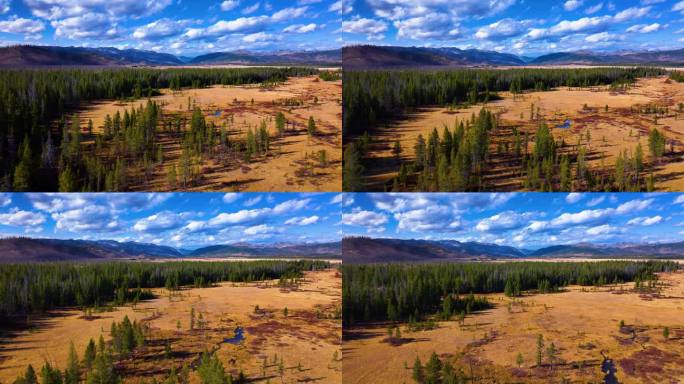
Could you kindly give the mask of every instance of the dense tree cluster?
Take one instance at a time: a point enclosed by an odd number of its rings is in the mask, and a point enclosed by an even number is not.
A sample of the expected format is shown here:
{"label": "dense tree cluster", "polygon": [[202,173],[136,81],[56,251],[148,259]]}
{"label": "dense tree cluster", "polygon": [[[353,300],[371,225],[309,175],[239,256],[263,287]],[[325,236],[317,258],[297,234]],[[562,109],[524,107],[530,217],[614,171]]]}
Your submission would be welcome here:
{"label": "dense tree cluster", "polygon": [[426,70],[389,70],[345,71],[343,75],[344,88],[343,93],[343,129],[345,135],[359,135],[381,121],[393,118],[410,108],[429,105],[451,105],[472,104],[489,99],[495,92],[508,91],[519,93],[525,90],[546,90],[561,86],[580,87],[630,83],[641,77],[663,75],[665,70],[657,68],[615,68],[485,70],[469,69],[430,71]]}
{"label": "dense tree cluster", "polygon": [[412,369],[412,378],[416,384],[459,384],[466,383],[468,379],[467,375],[461,370],[453,366],[447,358],[443,362],[434,351],[429,360],[423,365],[417,356],[415,360]]}
{"label": "dense tree cluster", "polygon": [[[79,116],[64,118],[81,103],[104,99],[134,99],[153,96],[162,88],[181,89],[185,87],[199,88],[214,85],[236,85],[285,81],[288,77],[316,74],[318,70],[306,68],[243,68],[239,69],[118,69],[18,70],[0,70],[0,189],[16,191],[33,190],[98,191],[104,188],[115,191],[126,189],[125,173],[132,160],[134,166],[143,168],[143,174],[155,161],[159,161],[164,149],[153,140],[161,108],[153,102],[127,113],[128,119],[124,116],[110,116],[106,121],[103,135],[94,134],[92,122],[87,122],[85,136]],[[212,147],[211,134],[215,134],[213,129],[201,129],[193,114],[191,137],[184,137],[182,145],[184,158],[182,168],[190,168],[198,147],[207,146]],[[95,142],[96,148],[102,148],[105,143],[112,152],[104,154],[94,150],[82,154],[81,145],[86,139]],[[166,123],[171,127],[180,129],[180,121]],[[202,141],[197,140],[198,135],[202,135]]]}
{"label": "dense tree cluster", "polygon": [[98,307],[113,301],[118,304],[140,300],[150,295],[147,289],[158,287],[167,287],[173,289],[183,285],[200,284],[205,285],[223,281],[246,282],[273,279],[302,277],[303,271],[321,269],[327,266],[327,262],[302,260],[303,261],[261,261],[239,262],[170,262],[166,263],[122,262],[83,264],[63,263],[22,265],[0,265],[0,318],[20,314],[42,311],[61,306]]}
{"label": "dense tree cluster", "polygon": [[[398,320],[419,319],[426,315],[458,313],[469,304],[472,311],[487,304],[476,297],[463,295],[482,293],[508,292],[512,295],[531,289],[542,289],[549,291],[572,284],[587,285],[600,285],[638,280],[643,281],[652,279],[655,272],[678,270],[678,265],[672,262],[658,261],[639,262],[635,261],[601,261],[594,262],[545,263],[541,262],[501,263],[461,263],[418,265],[406,264],[356,265],[343,265],[343,325],[348,326],[358,322],[378,320]],[[452,302],[448,304],[444,298],[450,298]],[[461,301],[454,301],[460,295]]]}

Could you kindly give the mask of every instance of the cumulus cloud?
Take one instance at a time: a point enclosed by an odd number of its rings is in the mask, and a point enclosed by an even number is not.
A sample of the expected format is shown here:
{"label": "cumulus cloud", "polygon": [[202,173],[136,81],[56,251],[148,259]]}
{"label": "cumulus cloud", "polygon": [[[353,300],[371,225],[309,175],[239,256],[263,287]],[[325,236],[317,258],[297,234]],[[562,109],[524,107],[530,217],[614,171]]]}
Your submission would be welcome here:
{"label": "cumulus cloud", "polygon": [[383,21],[373,19],[363,18],[359,16],[355,16],[350,20],[343,20],[341,26],[340,31],[345,33],[366,34],[369,40],[375,40],[382,39],[388,28],[387,24]]}
{"label": "cumulus cloud", "polygon": [[85,14],[52,21],[51,24],[55,31],[55,36],[64,37],[75,40],[91,38],[100,39],[112,39],[120,37],[121,32],[115,22],[113,23],[111,17],[105,14],[99,13],[85,13]]}
{"label": "cumulus cloud", "polygon": [[628,28],[627,28],[626,32],[631,33],[649,33],[658,31],[662,29],[663,27],[661,24],[657,23],[653,23],[651,24],[640,24],[634,25]]}
{"label": "cumulus cloud", "polygon": [[397,36],[417,40],[427,39],[450,40],[461,38],[463,33],[458,23],[455,22],[453,18],[445,14],[431,13],[429,14],[395,21],[394,25],[397,30]]}
{"label": "cumulus cloud", "polygon": [[229,192],[230,193],[225,193],[222,199],[224,203],[230,203],[234,202],[239,199],[241,195],[239,193]]}
{"label": "cumulus cloud", "polygon": [[11,196],[9,193],[0,193],[0,207],[4,207],[11,204],[12,201]]}
{"label": "cumulus cloud", "polygon": [[598,3],[593,6],[588,7],[585,11],[585,13],[590,15],[598,12],[603,8],[604,4],[605,3],[601,2],[599,3]]}
{"label": "cumulus cloud", "polygon": [[234,9],[238,6],[240,2],[237,0],[226,0],[221,3],[220,9],[223,11],[229,11]]}
{"label": "cumulus cloud", "polygon": [[571,204],[572,204],[576,203],[581,200],[584,196],[584,194],[580,193],[570,193],[566,196],[565,201]]}
{"label": "cumulus cloud", "polygon": [[343,15],[351,13],[353,10],[353,0],[337,0],[330,5],[328,9],[331,12],[335,12]]}
{"label": "cumulus cloud", "polygon": [[563,4],[563,8],[567,11],[573,11],[577,9],[583,5],[583,0],[568,0]]}
{"label": "cumulus cloud", "polygon": [[85,232],[89,231],[108,232],[119,230],[121,225],[109,208],[101,205],[88,205],[81,208],[53,213],[51,216],[55,223],[55,228],[73,232]]}
{"label": "cumulus cloud", "polygon": [[106,14],[111,17],[116,18],[125,15],[130,15],[135,18],[143,17],[152,15],[164,9],[172,4],[173,0],[25,0],[24,3],[33,14],[38,17],[53,20],[69,17],[79,16],[83,14],[93,12]]}
{"label": "cumulus cloud", "polygon": [[520,213],[509,210],[497,214],[479,221],[475,228],[477,231],[484,232],[497,232],[520,228],[526,225],[533,216],[537,215],[530,212]]}
{"label": "cumulus cloud", "polygon": [[133,36],[134,38],[144,40],[158,40],[181,34],[190,23],[188,20],[174,20],[166,18],[163,18],[142,26],[135,29]]}
{"label": "cumulus cloud", "polygon": [[178,228],[184,224],[183,215],[173,212],[167,211],[163,211],[139,220],[134,224],[133,229],[139,232],[158,232]]}
{"label": "cumulus cloud", "polygon": [[294,217],[287,220],[285,222],[286,225],[294,225],[305,226],[314,224],[318,222],[320,218],[318,217],[320,216],[313,215],[315,216],[305,217]]}
{"label": "cumulus cloud", "polygon": [[261,4],[260,2],[257,2],[252,5],[244,8],[242,11],[243,14],[250,14],[255,12],[260,8]]}
{"label": "cumulus cloud", "polygon": [[356,209],[349,213],[342,213],[341,218],[341,224],[353,226],[374,227],[380,226],[386,224],[388,221],[388,217],[384,214],[372,211]]}
{"label": "cumulus cloud", "polygon": [[475,34],[475,37],[479,39],[496,40],[500,40],[520,35],[524,33],[528,27],[532,24],[532,20],[517,20],[509,18],[505,18],[496,22],[480,28]]}
{"label": "cumulus cloud", "polygon": [[662,217],[658,215],[651,217],[639,217],[632,219],[627,222],[627,226],[628,225],[649,226],[657,224],[661,222],[662,221]]}
{"label": "cumulus cloud", "polygon": [[350,206],[354,204],[354,201],[353,194],[345,193],[339,193],[334,196],[331,200],[331,204],[338,204],[342,206],[346,207]]}
{"label": "cumulus cloud", "polygon": [[246,228],[243,232],[244,234],[249,235],[256,235],[267,234],[272,232],[276,229],[275,228],[265,224],[261,224],[259,225],[253,226]]}
{"label": "cumulus cloud", "polygon": [[552,38],[560,38],[564,36],[576,34],[596,34],[595,39],[600,39],[602,35],[598,35],[616,23],[619,23],[637,19],[646,16],[650,12],[651,6],[646,7],[632,7],[624,10],[613,16],[608,15],[591,17],[585,17],[575,20],[563,20],[554,25],[549,28],[531,28],[523,38],[529,41],[533,41]]}
{"label": "cumulus cloud", "polygon": [[291,25],[283,29],[283,32],[288,33],[297,33],[299,34],[312,32],[316,30],[317,28],[317,24],[313,23],[308,23],[310,24],[297,24]]}
{"label": "cumulus cloud", "polygon": [[47,220],[43,214],[29,211],[21,210],[17,208],[12,208],[9,212],[5,213],[0,213],[0,225],[8,226],[31,227],[37,226],[42,224]]}
{"label": "cumulus cloud", "polygon": [[38,20],[29,19],[13,16],[8,20],[0,21],[0,32],[15,34],[30,35],[35,35],[39,34],[45,30],[45,26],[43,22]]}

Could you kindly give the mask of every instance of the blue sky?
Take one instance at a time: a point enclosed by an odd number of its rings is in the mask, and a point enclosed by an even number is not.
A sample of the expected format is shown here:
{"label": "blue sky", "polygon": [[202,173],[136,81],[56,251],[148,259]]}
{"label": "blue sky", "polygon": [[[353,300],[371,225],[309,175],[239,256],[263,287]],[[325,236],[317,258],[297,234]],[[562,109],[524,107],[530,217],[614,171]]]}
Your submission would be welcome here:
{"label": "blue sky", "polygon": [[341,197],[333,193],[308,194],[288,193],[99,193],[92,194],[75,193],[2,193],[0,197],[0,237],[21,236],[74,239],[107,239],[161,244],[193,249],[202,246],[240,242],[259,243],[287,242],[292,243],[311,243],[340,240],[339,225]]}
{"label": "blue sky", "polygon": [[371,193],[365,194],[345,195],[342,199],[341,225],[345,236],[358,235],[374,237],[419,239],[452,239],[462,241],[476,241],[534,249],[550,245],[579,243],[666,242],[684,241],[684,194],[666,193],[620,193],[616,194],[602,193],[453,193],[449,194],[433,193]]}
{"label": "blue sky", "polygon": [[341,26],[346,44],[364,43],[369,44],[417,46],[446,46],[485,49],[532,56],[550,52],[579,50],[586,49],[604,51],[611,51],[624,49],[641,50],[684,48],[684,1],[676,0],[442,0],[355,0]]}
{"label": "blue sky", "polygon": [[163,0],[0,0],[0,44],[32,44],[74,46],[100,46],[144,49],[191,56],[203,53],[244,49],[255,50],[303,50],[336,48],[341,46],[340,24],[342,15],[349,10],[344,7],[345,0]]}

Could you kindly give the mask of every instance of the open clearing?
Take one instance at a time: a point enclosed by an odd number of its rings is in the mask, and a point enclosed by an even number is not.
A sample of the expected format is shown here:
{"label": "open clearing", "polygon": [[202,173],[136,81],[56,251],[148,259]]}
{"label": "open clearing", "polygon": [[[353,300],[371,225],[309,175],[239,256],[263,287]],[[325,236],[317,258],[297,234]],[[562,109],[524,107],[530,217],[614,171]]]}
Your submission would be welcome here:
{"label": "open clearing", "polygon": [[[75,310],[52,311],[48,316],[32,320],[32,330],[5,334],[0,341],[0,383],[12,382],[30,363],[38,369],[46,360],[61,368],[66,365],[69,341],[73,341],[80,355],[91,337],[96,340],[102,333],[107,340],[112,321],[119,321],[126,315],[132,320],[143,320],[151,329],[146,346],[136,351],[131,358],[117,364],[126,382],[138,383],[140,379],[163,379],[173,365],[178,370],[185,363],[192,365],[203,350],[215,351],[228,372],[236,377],[242,370],[251,382],[281,381],[278,366],[272,360],[275,355],[284,365],[283,381],[287,383],[298,382],[342,383],[340,346],[341,322],[338,317],[341,305],[341,278],[336,269],[305,273],[302,283],[297,288],[279,288],[277,280],[254,283],[221,283],[217,287],[184,289],[169,296],[168,291],[161,289],[154,290],[159,296],[155,299],[139,303],[136,307],[118,307],[112,312],[96,313],[92,319],[84,320],[82,312]],[[223,341],[227,338],[232,338],[237,327],[244,328],[244,341],[235,345]],[[191,307],[197,315],[202,314],[203,326],[189,330]],[[170,344],[172,353],[170,357],[164,355],[166,341]],[[194,371],[190,376],[193,383],[200,382]],[[287,307],[287,316],[283,311]]]}
{"label": "open clearing", "polygon": [[[182,189],[196,191],[219,190],[261,191],[341,191],[341,105],[342,81],[323,81],[317,76],[289,78],[286,82],[267,86],[260,84],[236,86],[214,86],[198,89],[184,89],[180,91],[161,89],[161,95],[150,98],[162,107],[162,122],[170,122],[178,118],[189,121],[194,107],[200,108],[207,122],[212,123],[220,130],[224,130],[231,141],[245,141],[248,129],[256,130],[265,120],[271,139],[271,149],[268,155],[255,157],[249,162],[236,155],[220,161],[212,158],[204,158],[200,168],[201,180],[195,184]],[[180,169],[181,145],[180,136],[167,132],[157,132],[157,141],[164,147],[164,163],[155,165],[147,182],[131,186],[131,190],[152,191],[166,191],[175,189],[169,187],[166,177],[172,165]],[[112,116],[145,104],[146,99],[127,102],[113,101],[92,102],[80,108],[81,128],[86,129],[89,120],[93,121],[94,133],[102,133],[106,115]],[[279,136],[275,124],[275,117],[281,111],[287,122],[284,134]],[[307,132],[308,117],[314,117],[317,133],[310,138]],[[325,151],[326,163],[319,162],[320,151]],[[93,145],[92,140],[85,145]]]}
{"label": "open clearing", "polygon": [[[542,383],[561,382],[562,377],[577,382],[598,382],[613,383],[602,370],[601,366],[614,368],[618,383],[679,383],[684,375],[684,272],[658,275],[664,286],[658,292],[638,293],[631,291],[634,283],[600,288],[572,286],[562,293],[548,294],[527,294],[520,298],[508,298],[501,294],[489,295],[493,309],[466,317],[464,324],[459,326],[458,321],[438,322],[438,328],[426,331],[408,332],[402,327],[402,340],[395,347],[386,342],[388,324],[375,324],[345,329],[343,346],[345,383],[412,383],[411,368],[417,355],[425,364],[434,350],[442,358],[449,358],[468,375],[478,376],[481,383],[520,382]],[[541,367],[536,367],[536,342],[538,333],[543,335],[545,346],[553,342],[558,352],[557,362],[553,367],[545,361]],[[523,363],[519,369],[515,360],[519,352],[523,355]],[[663,337],[663,327],[669,327],[669,340]],[[625,326],[619,327],[622,319]]]}
{"label": "open clearing", "polygon": [[[452,110],[437,106],[420,108],[397,121],[375,129],[372,134],[373,142],[368,153],[366,180],[370,190],[383,189],[384,185],[391,186],[391,179],[397,175],[399,163],[392,151],[394,141],[399,140],[402,148],[401,161],[414,160],[413,148],[419,135],[427,139],[435,127],[441,136],[445,124],[452,130],[455,122],[468,119],[486,106],[499,116],[499,130],[491,134],[489,168],[484,177],[489,190],[511,191],[523,189],[523,181],[518,166],[512,164],[507,153],[497,153],[499,144],[512,144],[511,128],[516,127],[521,134],[528,133],[530,137],[529,152],[534,146],[534,133],[538,124],[537,118],[530,120],[531,110],[549,125],[557,142],[564,141],[566,149],[573,150],[581,136],[581,143],[589,148],[588,159],[590,168],[601,169],[612,169],[616,156],[623,151],[633,152],[639,142],[654,172],[656,180],[655,186],[658,191],[680,191],[684,188],[684,112],[679,110],[679,103],[684,103],[684,84],[669,80],[666,76],[639,79],[635,85],[624,91],[611,91],[608,86],[585,88],[571,88],[563,87],[544,92],[531,91],[515,96],[508,92],[498,92],[501,99],[465,108]],[[666,135],[667,140],[666,157],[655,163],[648,158],[648,132],[655,127]],[[642,113],[638,108],[647,106],[668,107],[668,112],[655,118],[654,113]],[[571,121],[568,128],[557,128],[567,120]]]}

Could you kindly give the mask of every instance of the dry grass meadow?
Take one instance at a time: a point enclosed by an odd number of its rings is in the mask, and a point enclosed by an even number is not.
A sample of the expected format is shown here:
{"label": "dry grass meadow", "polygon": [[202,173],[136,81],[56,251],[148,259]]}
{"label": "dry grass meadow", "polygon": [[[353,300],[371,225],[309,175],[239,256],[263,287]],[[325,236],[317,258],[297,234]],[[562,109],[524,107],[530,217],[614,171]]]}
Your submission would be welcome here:
{"label": "dry grass meadow", "polygon": [[[66,365],[69,342],[73,342],[80,355],[91,338],[97,340],[101,334],[107,339],[112,321],[119,321],[126,315],[132,320],[142,321],[149,326],[150,332],[146,346],[136,351],[130,358],[117,364],[125,383],[164,379],[173,365],[178,370],[184,363],[193,364],[203,350],[215,351],[227,370],[236,378],[241,370],[252,383],[281,382],[289,383],[302,382],[341,383],[341,321],[338,317],[341,306],[341,278],[336,269],[306,273],[302,283],[297,288],[280,288],[277,281],[267,281],[256,283],[222,283],[217,287],[184,289],[171,295],[164,289],[157,289],[158,298],[140,303],[135,307],[117,307],[114,311],[95,314],[92,319],[84,319],[81,311],[67,309],[51,312],[46,317],[33,319],[31,329],[5,334],[0,341],[0,383],[10,383],[30,364],[39,368],[46,360],[59,368]],[[244,329],[244,340],[238,344],[225,343],[224,339],[233,337],[237,326]],[[193,307],[197,316],[202,315],[203,325],[190,331],[190,312]],[[283,363],[284,371],[281,379],[278,364],[272,362],[275,355]],[[191,372],[191,382],[200,383],[196,372]],[[169,341],[172,356],[165,355],[165,345]]]}

